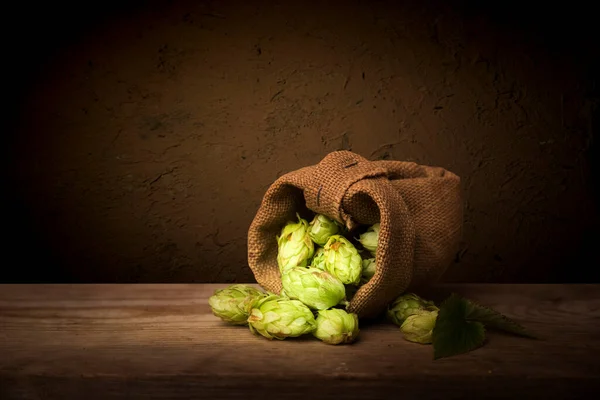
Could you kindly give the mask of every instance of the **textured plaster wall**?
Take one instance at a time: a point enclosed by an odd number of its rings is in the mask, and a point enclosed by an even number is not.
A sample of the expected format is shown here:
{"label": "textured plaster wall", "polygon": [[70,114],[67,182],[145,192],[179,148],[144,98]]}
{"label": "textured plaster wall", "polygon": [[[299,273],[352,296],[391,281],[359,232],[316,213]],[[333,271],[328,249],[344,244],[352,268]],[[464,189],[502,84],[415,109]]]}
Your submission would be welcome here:
{"label": "textured plaster wall", "polygon": [[[385,158],[411,161],[448,168],[462,177],[465,197],[464,247],[443,279],[450,281],[532,281],[584,279],[585,254],[591,257],[597,230],[590,161],[595,150],[591,112],[597,96],[587,74],[585,34],[550,32],[548,20],[512,14],[510,9],[478,10],[467,4],[374,1],[286,2],[199,1],[134,4],[112,16],[106,11],[41,9],[36,20],[38,38],[13,44],[13,75],[8,78],[21,97],[14,97],[9,154],[7,228],[13,235],[6,245],[19,254],[21,264],[6,267],[6,276],[53,280],[144,282],[148,281],[225,282],[253,280],[246,263],[246,232],[265,190],[281,174],[319,161],[329,150],[348,149],[372,159]],[[72,31],[59,37],[60,25]],[[79,13],[80,17],[65,17],[67,11]]]}

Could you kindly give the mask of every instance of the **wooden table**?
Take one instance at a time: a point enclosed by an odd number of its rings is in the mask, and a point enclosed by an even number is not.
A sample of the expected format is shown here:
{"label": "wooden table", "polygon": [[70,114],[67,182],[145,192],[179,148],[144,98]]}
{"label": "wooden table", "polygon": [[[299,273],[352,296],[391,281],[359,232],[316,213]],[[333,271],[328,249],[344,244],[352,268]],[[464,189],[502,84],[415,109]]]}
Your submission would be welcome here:
{"label": "wooden table", "polygon": [[486,346],[467,354],[433,361],[431,346],[405,342],[396,326],[383,323],[363,325],[359,341],[349,346],[330,346],[312,338],[271,341],[252,335],[248,328],[226,325],[211,314],[207,300],[214,290],[227,285],[142,284],[138,285],[0,285],[0,399],[217,399],[228,398],[251,399],[383,399],[450,399],[455,398],[560,399],[591,398],[594,391],[600,394],[600,285],[440,285],[438,294],[454,291],[493,307],[546,338],[542,342],[489,332]]}

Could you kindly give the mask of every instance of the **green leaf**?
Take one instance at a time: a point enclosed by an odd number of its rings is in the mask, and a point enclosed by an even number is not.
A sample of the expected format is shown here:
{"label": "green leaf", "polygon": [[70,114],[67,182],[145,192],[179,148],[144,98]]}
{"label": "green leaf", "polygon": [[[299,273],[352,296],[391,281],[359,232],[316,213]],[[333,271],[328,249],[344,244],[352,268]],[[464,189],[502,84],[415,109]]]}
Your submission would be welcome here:
{"label": "green leaf", "polygon": [[485,327],[481,322],[475,321],[468,321],[467,316],[473,307],[467,300],[462,298],[455,294],[453,294],[441,304],[435,326],[432,334],[432,338],[434,351],[434,359],[437,359],[465,353],[481,346],[485,339]]}
{"label": "green leaf", "polygon": [[528,331],[516,322],[512,320],[500,313],[488,307],[483,306],[472,301],[467,300],[468,306],[467,321],[476,321],[484,324],[486,328],[499,330],[520,336],[534,339],[538,339],[538,337]]}

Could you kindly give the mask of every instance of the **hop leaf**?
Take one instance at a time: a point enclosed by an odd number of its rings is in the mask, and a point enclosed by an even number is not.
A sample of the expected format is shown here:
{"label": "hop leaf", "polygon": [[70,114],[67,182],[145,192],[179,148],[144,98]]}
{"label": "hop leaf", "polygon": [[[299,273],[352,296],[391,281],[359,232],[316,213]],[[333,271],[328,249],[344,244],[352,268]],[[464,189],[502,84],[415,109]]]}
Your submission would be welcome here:
{"label": "hop leaf", "polygon": [[514,334],[518,336],[534,339],[538,339],[539,337],[528,331],[521,325],[500,313],[488,307],[485,307],[469,300],[469,311],[467,319],[473,321],[477,321],[483,323],[486,328],[491,329],[498,330]]}
{"label": "hop leaf", "polygon": [[455,295],[451,295],[440,307],[435,326],[433,330],[432,336],[434,352],[434,359],[438,359],[468,352],[481,346],[485,339],[485,330],[484,325],[480,322],[466,320],[470,309],[468,301]]}
{"label": "hop leaf", "polygon": [[492,309],[463,298],[453,293],[441,306],[436,324],[433,333],[434,359],[446,357],[467,352],[481,346],[485,339],[485,328],[499,330],[530,338],[538,338],[520,325],[502,314]]}

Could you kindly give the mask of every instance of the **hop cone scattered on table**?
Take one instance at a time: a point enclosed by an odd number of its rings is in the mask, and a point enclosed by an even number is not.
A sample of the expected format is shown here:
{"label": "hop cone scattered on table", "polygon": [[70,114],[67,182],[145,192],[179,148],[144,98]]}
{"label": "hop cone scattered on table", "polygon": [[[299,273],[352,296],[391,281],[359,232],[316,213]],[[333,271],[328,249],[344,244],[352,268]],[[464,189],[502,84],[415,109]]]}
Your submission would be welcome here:
{"label": "hop cone scattered on table", "polygon": [[313,332],[316,327],[316,322],[312,311],[304,304],[300,301],[274,295],[270,295],[261,299],[255,303],[251,311],[248,321],[250,329],[254,334],[259,334],[270,340],[275,339],[282,340],[289,337],[296,337]]}
{"label": "hop cone scattered on table", "polygon": [[362,259],[354,245],[346,238],[341,235],[332,235],[324,246],[325,260],[325,270],[338,278],[345,284],[349,284],[358,285],[362,274]]}
{"label": "hop cone scattered on table", "polygon": [[282,274],[282,283],[285,295],[291,299],[299,300],[311,308],[317,310],[324,310],[337,305],[345,298],[345,288],[342,282],[334,276],[327,272],[313,267],[306,268],[296,267],[288,270]]}
{"label": "hop cone scattered on table", "polygon": [[354,342],[358,336],[359,332],[359,323],[357,314],[352,313],[348,313],[344,310],[340,309],[319,310],[316,320],[316,328],[313,335],[322,341],[326,343],[334,345]]}
{"label": "hop cone scattered on table", "polygon": [[[277,258],[283,288],[280,294],[260,291],[248,285],[235,284],[216,291],[209,301],[213,314],[234,325],[248,325],[251,332],[271,340],[276,339],[280,340],[310,334],[327,344],[349,344],[355,341],[359,333],[359,319],[357,314],[347,312],[345,308],[357,291],[375,275],[377,265],[375,257],[378,241],[379,223],[372,225],[357,239],[352,237],[350,232],[333,220],[322,214],[315,214],[310,223],[296,214],[297,221],[285,224],[277,238],[278,253]],[[387,309],[387,318],[398,325],[405,339],[420,343],[430,343],[438,308],[433,304],[409,292],[398,297]]]}
{"label": "hop cone scattered on table", "polygon": [[432,343],[432,335],[436,322],[438,314],[437,310],[433,311],[425,311],[421,313],[408,316],[402,324],[400,329],[405,339],[410,340],[408,341],[424,344],[428,344]]}
{"label": "hop cone scattered on table", "polygon": [[253,303],[266,295],[264,293],[250,286],[241,284],[235,284],[223,289],[216,290],[214,294],[209,299],[209,304],[214,315],[227,322],[237,325],[246,325]]}
{"label": "hop cone scattered on table", "polygon": [[413,293],[405,293],[397,298],[388,306],[387,313],[387,318],[396,325],[401,326],[407,318],[413,315],[424,314],[433,311],[438,311],[438,309],[433,302],[425,300]]}
{"label": "hop cone scattered on table", "polygon": [[314,251],[314,244],[309,235],[309,227],[308,222],[297,215],[298,222],[290,222],[284,226],[280,234],[277,238],[278,248],[278,253],[277,260],[281,273],[292,267],[307,267],[309,260],[313,257]]}
{"label": "hop cone scattered on table", "polygon": [[[380,224],[376,223],[370,226],[357,238],[344,226],[322,214],[315,214],[310,223],[296,214],[298,222],[287,222],[276,239],[278,252],[277,259],[283,289],[280,294],[266,293],[248,285],[234,284],[224,289],[217,289],[208,301],[214,315],[233,325],[247,325],[252,333],[270,339],[282,340],[309,334],[327,344],[335,345],[355,343],[360,331],[358,314],[346,312],[349,303],[359,290],[375,276],[378,267],[376,257],[378,247]],[[438,307],[431,301],[426,300],[413,293],[404,293],[388,304],[385,314],[389,322],[399,326],[402,337],[408,341],[423,344],[434,344],[434,359],[472,350],[484,341],[485,327],[490,327],[526,336],[533,337],[521,327],[498,312],[455,296],[448,299]]]}

